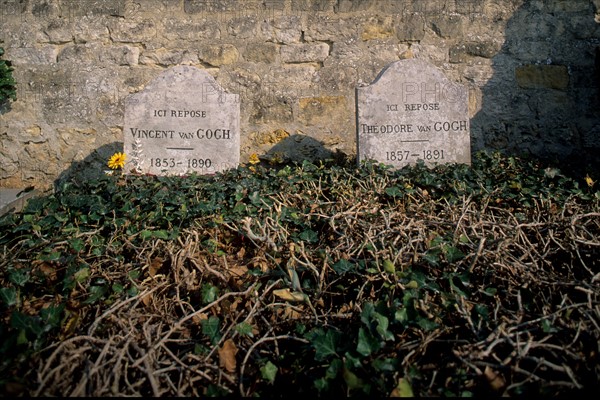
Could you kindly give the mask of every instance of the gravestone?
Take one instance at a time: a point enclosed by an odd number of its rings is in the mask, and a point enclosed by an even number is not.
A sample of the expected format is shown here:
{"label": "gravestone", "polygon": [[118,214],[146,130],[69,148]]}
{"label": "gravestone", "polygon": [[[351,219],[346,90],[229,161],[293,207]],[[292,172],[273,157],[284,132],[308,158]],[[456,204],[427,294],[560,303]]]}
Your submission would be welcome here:
{"label": "gravestone", "polygon": [[409,164],[414,164],[422,160],[428,165],[447,163],[471,164],[470,135],[470,126],[468,114],[468,93],[466,88],[459,84],[449,81],[441,71],[425,61],[416,59],[408,59],[394,62],[386,67],[370,86],[356,88],[357,141],[358,163],[365,160],[372,160],[400,168]]}
{"label": "gravestone", "polygon": [[238,166],[240,157],[240,112],[239,95],[226,93],[206,71],[190,66],[176,66],[163,72],[148,84],[142,91],[128,96],[125,102],[124,133],[124,150],[128,159],[123,171],[161,175],[211,174]]}

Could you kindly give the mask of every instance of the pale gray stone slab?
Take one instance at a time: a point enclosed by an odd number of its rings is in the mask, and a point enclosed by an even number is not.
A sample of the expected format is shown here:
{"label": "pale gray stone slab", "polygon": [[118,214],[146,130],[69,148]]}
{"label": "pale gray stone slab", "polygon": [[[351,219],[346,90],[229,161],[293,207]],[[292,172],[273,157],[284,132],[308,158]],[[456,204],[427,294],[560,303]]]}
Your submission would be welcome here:
{"label": "pale gray stone slab", "polygon": [[357,142],[358,162],[372,160],[400,168],[422,160],[428,165],[448,163],[471,163],[470,124],[468,113],[468,91],[464,86],[451,81],[436,67],[422,60],[416,59],[408,59],[394,62],[383,69],[372,85],[356,88]]}
{"label": "pale gray stone slab", "polygon": [[133,171],[157,175],[211,174],[239,166],[240,155],[240,110],[239,95],[226,93],[208,72],[192,66],[176,66],[163,72],[148,84],[142,91],[128,96],[125,102],[124,133],[124,150],[128,159],[124,169],[127,174]]}

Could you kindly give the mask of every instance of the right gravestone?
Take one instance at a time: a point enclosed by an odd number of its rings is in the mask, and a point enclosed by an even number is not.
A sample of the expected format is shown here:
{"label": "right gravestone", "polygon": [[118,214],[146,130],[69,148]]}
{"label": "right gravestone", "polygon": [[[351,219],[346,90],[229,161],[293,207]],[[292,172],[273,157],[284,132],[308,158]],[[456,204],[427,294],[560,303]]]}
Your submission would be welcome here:
{"label": "right gravestone", "polygon": [[358,162],[372,160],[400,168],[409,164],[414,164],[422,160],[428,165],[447,163],[471,164],[470,129],[468,113],[468,91],[464,86],[451,81],[436,67],[422,60],[416,59],[408,59],[394,62],[383,69],[372,85],[356,88],[357,144]]}

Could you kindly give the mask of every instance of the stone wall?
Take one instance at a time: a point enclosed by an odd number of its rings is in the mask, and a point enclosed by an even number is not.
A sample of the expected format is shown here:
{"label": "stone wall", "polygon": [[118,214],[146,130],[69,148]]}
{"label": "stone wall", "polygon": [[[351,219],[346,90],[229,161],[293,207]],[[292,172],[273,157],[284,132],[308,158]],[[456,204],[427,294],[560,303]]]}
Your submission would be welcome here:
{"label": "stone wall", "polygon": [[483,148],[530,153],[560,160],[595,160],[600,144],[598,48],[600,44],[600,0],[140,0],[0,0],[0,46],[6,49],[5,59],[13,61],[18,100],[0,111],[0,187],[51,186],[59,177],[103,174],[108,156],[122,148],[124,97],[139,90],[164,69],[177,65],[193,65],[208,70],[228,92],[241,94],[242,163],[254,152],[266,158],[299,160],[333,156],[336,152],[355,155],[355,87],[371,83],[383,67],[398,59],[413,57],[427,60],[443,70],[450,79],[468,86],[473,152]]}

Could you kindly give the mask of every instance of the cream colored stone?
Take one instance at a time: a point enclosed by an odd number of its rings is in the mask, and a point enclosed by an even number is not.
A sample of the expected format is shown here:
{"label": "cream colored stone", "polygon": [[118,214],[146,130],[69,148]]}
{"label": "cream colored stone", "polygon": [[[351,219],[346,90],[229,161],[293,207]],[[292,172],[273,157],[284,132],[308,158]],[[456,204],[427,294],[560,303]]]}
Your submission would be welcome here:
{"label": "cream colored stone", "polygon": [[199,54],[199,58],[203,61],[211,65],[216,67],[225,65],[229,65],[234,63],[238,60],[240,56],[239,52],[235,46],[231,44],[226,44],[222,45],[213,45],[205,47]]}
{"label": "cream colored stone", "polygon": [[365,41],[377,39],[383,39],[391,37],[394,35],[394,30],[391,16],[383,19],[377,19],[371,20],[366,24],[363,27],[361,35],[361,39]]}

